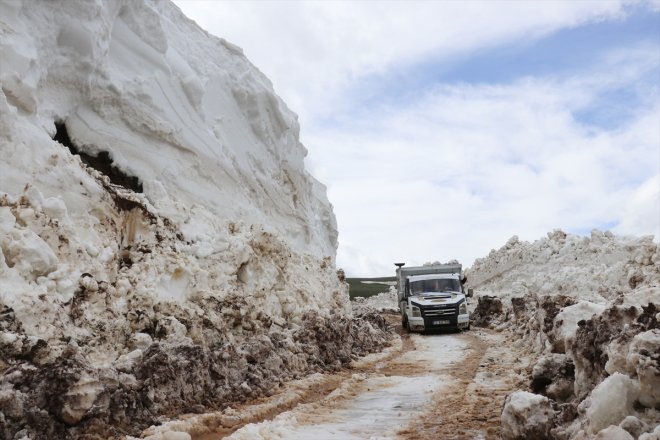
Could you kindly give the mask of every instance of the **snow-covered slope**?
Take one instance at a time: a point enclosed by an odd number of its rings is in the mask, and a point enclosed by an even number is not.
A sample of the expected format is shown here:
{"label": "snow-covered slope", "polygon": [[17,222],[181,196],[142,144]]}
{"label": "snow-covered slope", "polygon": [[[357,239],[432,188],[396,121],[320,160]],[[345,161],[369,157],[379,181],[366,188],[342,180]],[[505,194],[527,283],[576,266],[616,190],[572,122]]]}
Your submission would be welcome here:
{"label": "snow-covered slope", "polygon": [[[650,237],[619,237],[607,232],[593,230],[590,237],[580,237],[557,230],[532,243],[522,242],[513,236],[502,248],[475,262],[468,272],[468,280],[477,293],[478,304],[473,318],[476,324],[514,331],[519,335],[517,346],[511,348],[537,359],[530,367],[530,390],[542,396],[522,391],[508,397],[502,416],[503,430],[506,439],[521,438],[572,439],[657,438],[650,434],[660,422],[660,355],[660,246]],[[545,432],[543,438],[533,432]]]}
{"label": "snow-covered slope", "polygon": [[271,84],[234,45],[207,34],[168,1],[114,0],[0,1],[0,438],[12,438],[19,428],[32,438],[59,438],[132,432],[166,414],[201,405],[214,407],[266,392],[281,381],[323,368],[335,368],[365,350],[377,350],[385,339],[376,322],[351,317],[346,285],[335,275],[336,224],[324,187],[304,170],[305,149],[299,142],[297,118],[273,91]]}

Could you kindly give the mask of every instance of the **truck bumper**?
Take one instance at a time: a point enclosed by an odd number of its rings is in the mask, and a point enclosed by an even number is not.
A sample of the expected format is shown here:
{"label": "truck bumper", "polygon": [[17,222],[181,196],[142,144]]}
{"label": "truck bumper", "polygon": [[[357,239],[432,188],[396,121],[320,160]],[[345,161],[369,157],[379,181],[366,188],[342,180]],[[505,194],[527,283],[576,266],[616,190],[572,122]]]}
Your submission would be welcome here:
{"label": "truck bumper", "polygon": [[464,329],[469,327],[469,314],[465,314],[461,315],[457,315],[437,317],[409,318],[412,331],[419,331],[437,329],[445,329],[449,328],[460,329]]}
{"label": "truck bumper", "polygon": [[464,314],[462,315],[458,315],[457,320],[457,328],[468,328],[469,326],[469,314]]}
{"label": "truck bumper", "polygon": [[408,318],[410,330],[413,331],[424,331],[425,329],[425,325],[424,318],[418,317],[410,317]]}

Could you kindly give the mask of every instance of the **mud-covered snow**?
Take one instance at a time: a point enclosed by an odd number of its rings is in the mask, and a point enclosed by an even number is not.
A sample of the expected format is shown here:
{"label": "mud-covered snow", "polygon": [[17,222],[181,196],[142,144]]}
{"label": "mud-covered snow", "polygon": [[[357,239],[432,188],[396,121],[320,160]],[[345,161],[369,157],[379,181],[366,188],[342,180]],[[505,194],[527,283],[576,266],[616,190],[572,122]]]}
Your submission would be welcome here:
{"label": "mud-covered snow", "polygon": [[240,48],[206,33],[169,2],[144,0],[40,2],[21,0],[0,3],[0,376],[0,438],[36,439],[103,437],[132,433],[182,412],[201,412],[265,394],[285,381],[318,371],[334,370],[361,355],[381,348],[387,339],[380,316],[352,314],[346,284],[335,275],[336,223],[324,189],[304,168],[305,148],[299,143],[297,118],[274,92],[268,79],[246,59]]}
{"label": "mud-covered snow", "polygon": [[623,237],[595,230],[586,238],[555,230],[544,238],[531,243],[512,238],[502,248],[475,262],[468,272],[468,281],[478,294],[472,323],[518,334],[519,340],[510,348],[535,359],[529,366],[529,387],[508,397],[502,415],[502,431],[505,439],[532,438],[575,439],[654,438],[652,432],[660,422],[660,326],[660,248],[652,237]]}

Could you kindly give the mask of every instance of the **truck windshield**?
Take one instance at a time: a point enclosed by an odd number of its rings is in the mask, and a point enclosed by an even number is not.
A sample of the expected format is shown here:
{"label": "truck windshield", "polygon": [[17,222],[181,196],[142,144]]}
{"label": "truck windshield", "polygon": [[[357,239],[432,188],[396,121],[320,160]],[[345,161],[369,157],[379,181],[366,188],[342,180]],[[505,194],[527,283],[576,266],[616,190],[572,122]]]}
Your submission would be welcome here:
{"label": "truck windshield", "polygon": [[461,292],[460,282],[456,279],[430,279],[426,280],[415,281],[410,283],[410,291],[412,295],[431,292],[448,292],[452,291],[457,292]]}

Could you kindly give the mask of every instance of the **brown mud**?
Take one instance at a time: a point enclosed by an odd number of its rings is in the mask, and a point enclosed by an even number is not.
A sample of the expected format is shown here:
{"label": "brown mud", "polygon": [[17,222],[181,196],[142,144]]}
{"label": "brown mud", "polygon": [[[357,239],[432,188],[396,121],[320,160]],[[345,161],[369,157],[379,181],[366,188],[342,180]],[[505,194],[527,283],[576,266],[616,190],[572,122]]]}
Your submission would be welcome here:
{"label": "brown mud", "polygon": [[452,377],[449,387],[443,389],[434,396],[434,404],[431,410],[418,421],[398,433],[400,438],[420,440],[429,439],[457,440],[470,439],[500,439],[500,416],[506,395],[515,390],[524,386],[516,372],[523,368],[522,361],[505,348],[505,334],[480,329],[464,333],[459,336],[470,347],[462,361],[458,364],[447,368],[444,373]]}

